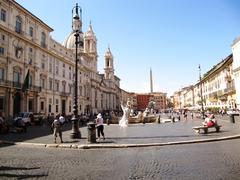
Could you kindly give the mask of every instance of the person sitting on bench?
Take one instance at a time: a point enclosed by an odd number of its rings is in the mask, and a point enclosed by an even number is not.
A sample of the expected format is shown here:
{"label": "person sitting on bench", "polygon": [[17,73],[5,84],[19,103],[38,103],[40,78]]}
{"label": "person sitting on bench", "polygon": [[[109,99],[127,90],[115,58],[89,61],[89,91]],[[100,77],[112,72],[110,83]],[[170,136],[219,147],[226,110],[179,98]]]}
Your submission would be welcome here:
{"label": "person sitting on bench", "polygon": [[206,119],[205,117],[205,121],[204,119],[203,125],[208,127],[212,127],[217,125],[217,120],[216,122],[214,114],[210,114]]}

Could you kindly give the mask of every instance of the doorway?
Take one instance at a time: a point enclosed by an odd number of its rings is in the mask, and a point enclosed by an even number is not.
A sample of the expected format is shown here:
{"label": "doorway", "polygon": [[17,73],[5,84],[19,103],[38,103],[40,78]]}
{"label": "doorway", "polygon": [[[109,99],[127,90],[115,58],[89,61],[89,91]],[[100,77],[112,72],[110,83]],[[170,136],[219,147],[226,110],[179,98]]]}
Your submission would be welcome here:
{"label": "doorway", "polygon": [[13,115],[14,117],[20,114],[21,108],[21,96],[19,92],[17,92],[17,94],[16,92],[14,96],[13,109]]}

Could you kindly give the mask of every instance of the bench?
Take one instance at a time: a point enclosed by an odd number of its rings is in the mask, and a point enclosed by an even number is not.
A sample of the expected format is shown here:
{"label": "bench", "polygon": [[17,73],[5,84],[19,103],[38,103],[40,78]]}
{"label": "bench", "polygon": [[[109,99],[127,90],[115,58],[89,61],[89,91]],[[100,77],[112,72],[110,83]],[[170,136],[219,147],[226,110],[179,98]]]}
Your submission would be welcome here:
{"label": "bench", "polygon": [[192,128],[194,129],[196,133],[200,133],[201,128],[204,132],[204,134],[207,134],[208,133],[208,129],[213,128],[215,128],[217,133],[218,132],[219,132],[221,127],[223,126],[219,125],[217,125],[209,127],[205,126],[196,126]]}

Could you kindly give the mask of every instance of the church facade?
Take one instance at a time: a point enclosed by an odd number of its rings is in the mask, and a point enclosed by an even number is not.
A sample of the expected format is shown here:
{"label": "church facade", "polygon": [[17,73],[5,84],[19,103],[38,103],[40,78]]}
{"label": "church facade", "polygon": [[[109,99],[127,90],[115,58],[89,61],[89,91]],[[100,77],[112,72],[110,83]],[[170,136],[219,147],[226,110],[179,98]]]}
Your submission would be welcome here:
{"label": "church facade", "polygon": [[[40,19],[19,4],[13,0],[1,0],[0,5],[1,16],[0,23],[0,111],[4,114],[6,118],[14,116],[21,112],[33,112],[42,113],[46,115],[51,113],[55,114],[62,113],[68,115],[72,114],[73,107],[74,89],[76,49],[74,32],[71,32],[62,44],[53,39],[50,34],[54,30],[46,24]],[[78,113],[95,113],[106,110],[120,110],[120,102],[126,98],[126,92],[120,88],[120,80],[114,73],[114,57],[109,47],[107,48],[104,59],[105,63],[104,74],[99,74],[97,67],[98,58],[97,45],[97,39],[90,22],[88,30],[82,34],[83,46],[78,46],[77,56],[79,61],[78,66]],[[73,18],[73,26],[78,27],[80,31],[82,28],[82,18],[77,20]]]}

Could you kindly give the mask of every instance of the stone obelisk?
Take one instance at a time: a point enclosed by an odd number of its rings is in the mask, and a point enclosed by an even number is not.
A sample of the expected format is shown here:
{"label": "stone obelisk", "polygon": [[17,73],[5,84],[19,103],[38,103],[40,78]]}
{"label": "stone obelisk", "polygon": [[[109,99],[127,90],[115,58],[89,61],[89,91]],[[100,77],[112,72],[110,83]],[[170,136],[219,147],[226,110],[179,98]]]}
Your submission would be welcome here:
{"label": "stone obelisk", "polygon": [[153,84],[152,75],[152,71],[150,67],[150,92],[153,93]]}

